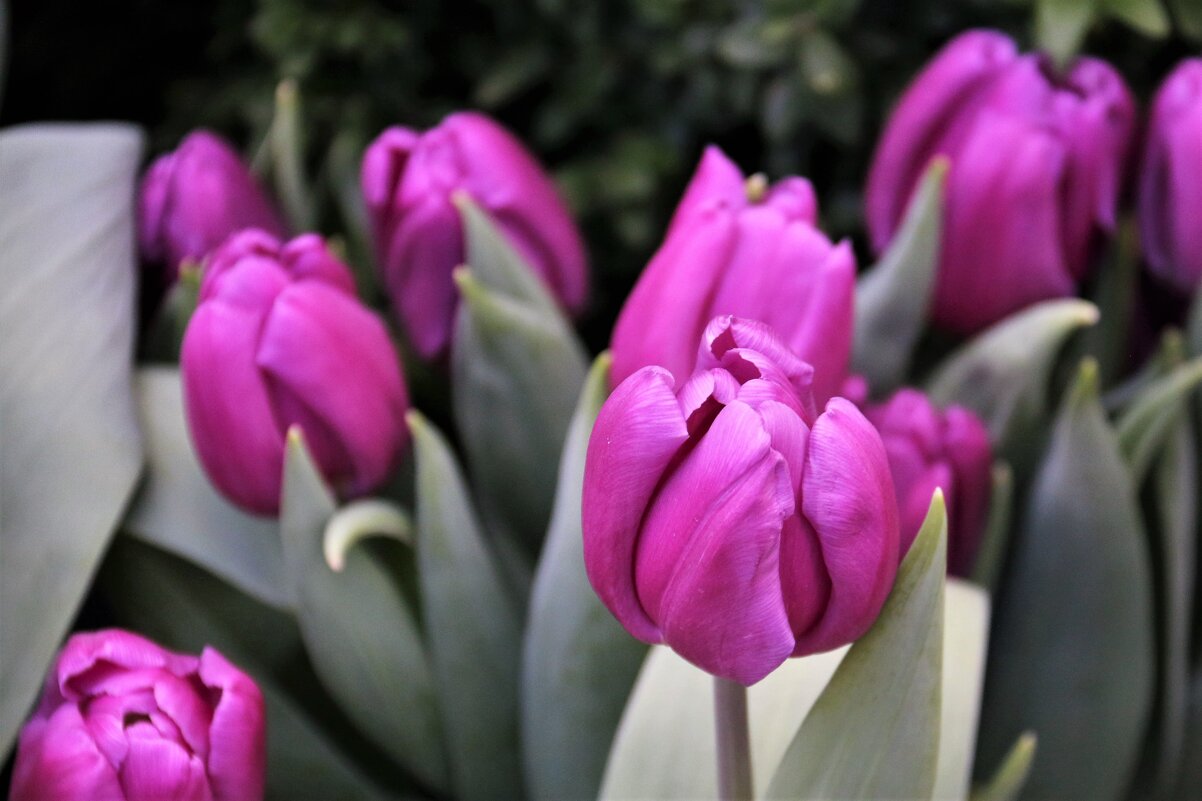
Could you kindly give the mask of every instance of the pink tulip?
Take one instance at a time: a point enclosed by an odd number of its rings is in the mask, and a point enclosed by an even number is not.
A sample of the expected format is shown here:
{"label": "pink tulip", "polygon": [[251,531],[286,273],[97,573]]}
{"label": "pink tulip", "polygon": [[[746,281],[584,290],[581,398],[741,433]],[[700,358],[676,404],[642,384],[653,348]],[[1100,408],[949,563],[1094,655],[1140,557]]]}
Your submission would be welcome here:
{"label": "pink tulip", "polygon": [[17,801],[261,801],[265,792],[265,704],[256,683],[212,648],[205,648],[199,657],[171,652],[134,633],[113,629],[71,636],[48,675],[37,710],[21,731],[9,799]]}
{"label": "pink tulip", "polygon": [[701,669],[745,685],[757,682],[788,658],[836,648],[862,635],[873,623],[893,583],[898,563],[898,515],[886,454],[879,435],[852,403],[835,397],[816,415],[810,388],[813,371],[765,324],[724,316],[707,326],[696,373],[678,385],[670,371],[656,366],[641,368],[619,385],[600,411],[587,452],[582,509],[585,559],[589,580],[606,606],[632,635],[648,643],[666,643]]}
{"label": "pink tulip", "polygon": [[293,424],[302,427],[309,448],[327,480],[344,496],[366,494],[385,480],[409,436],[403,420],[409,401],[397,354],[382,321],[358,301],[349,269],[332,255],[319,237],[311,233],[283,243],[263,231],[249,230],[234,235],[213,254],[204,273],[198,306],[185,334],[181,356],[185,403],[192,439],[201,462],[216,487],[236,505],[259,515],[278,511],[286,433]]}
{"label": "pink tulip", "polygon": [[588,274],[583,244],[572,219],[549,176],[514,136],[485,115],[462,111],[447,117],[439,126],[424,133],[401,127],[389,128],[374,141],[363,156],[361,181],[379,262],[389,295],[416,350],[426,359],[444,354],[451,338],[458,298],[452,279],[452,271],[466,260],[461,218],[452,201],[456,192],[463,192],[488,212],[561,303],[574,314],[582,308],[587,292]]}
{"label": "pink tulip", "polygon": [[707,322],[716,315],[729,314],[763,321],[775,329],[791,349],[814,367],[813,393],[819,405],[837,393],[847,374],[853,334],[855,259],[847,241],[834,246],[816,226],[817,204],[810,182],[798,177],[786,178],[769,187],[760,175],[749,179],[716,147],[708,147],[675,213],[665,240],[643,273],[617,319],[611,346],[613,356],[612,381],[616,385],[645,365],[664,366],[680,384],[691,375],[697,342]]}

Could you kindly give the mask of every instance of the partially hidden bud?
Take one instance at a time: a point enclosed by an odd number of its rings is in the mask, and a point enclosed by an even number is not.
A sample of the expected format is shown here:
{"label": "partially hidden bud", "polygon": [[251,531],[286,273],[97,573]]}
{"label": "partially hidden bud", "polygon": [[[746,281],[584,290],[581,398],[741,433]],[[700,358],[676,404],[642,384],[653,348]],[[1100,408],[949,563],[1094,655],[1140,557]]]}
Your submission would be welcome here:
{"label": "partially hidden bud", "polygon": [[259,228],[279,236],[284,236],[285,227],[273,204],[229,143],[209,131],[199,130],[186,136],[176,150],[159,157],[148,168],[141,182],[138,199],[138,238],[141,257],[147,263],[164,265],[172,281],[177,274],[180,264],[185,261],[200,262],[232,233],[245,228]]}
{"label": "partially hidden bud", "polygon": [[389,295],[410,340],[423,359],[441,356],[450,343],[458,297],[452,278],[453,270],[466,260],[461,218],[452,198],[462,191],[492,216],[498,226],[568,311],[576,314],[584,306],[589,282],[583,243],[570,214],[549,176],[518,140],[498,123],[479,113],[461,112],[449,115],[436,127],[423,133],[397,126],[384,131],[364,152],[360,179],[379,265]]}
{"label": "partially hidden bud", "polygon": [[1097,238],[1113,231],[1125,164],[1135,128],[1135,102],[1120,75],[1108,64],[1095,58],[1079,57],[1063,75],[1055,74],[1045,55],[1019,53],[1013,41],[999,32],[976,29],[955,37],[913,81],[890,116],[873,158],[866,190],[867,224],[874,249],[882,251],[896,233],[908,201],[929,161],[940,154],[951,160],[944,198],[943,232],[932,317],[938,325],[957,333],[969,335],[1036,301],[1072,295],[1088,270]]}
{"label": "partially hidden bud", "polygon": [[345,497],[366,494],[385,480],[409,436],[403,420],[409,401],[398,357],[383,322],[357,299],[350,271],[315,234],[307,234],[284,243],[264,231],[250,230],[235,234],[216,250],[207,264],[200,289],[198,306],[185,333],[181,354],[185,406],[193,444],[210,479],[229,500],[255,514],[273,514],[278,510],[286,436],[290,426],[300,425],[316,463],[335,490]]}
{"label": "partially hidden bud", "polygon": [[254,681],[212,648],[206,647],[198,657],[173,652],[129,631],[113,629],[72,635],[58,656],[47,677],[38,706],[20,734],[9,801],[157,801],[170,798],[185,801],[262,801],[265,787],[265,711],[263,698]]}
{"label": "partially hidden bud", "polygon": [[711,317],[727,314],[760,320],[773,327],[792,350],[815,367],[813,391],[819,405],[836,394],[847,375],[853,334],[855,261],[849,242],[834,244],[816,226],[817,202],[809,181],[793,176],[769,185],[761,174],[747,178],[718,147],[707,148],[670,224],[665,240],[645,269],[619,315],[612,338],[612,382],[616,385],[644,366],[659,365],[670,371],[679,385],[690,376],[698,340]]}
{"label": "partially hidden bud", "polygon": [[920,391],[904,387],[883,403],[867,408],[865,414],[880,433],[888,457],[897,497],[900,516],[900,557],[904,557],[924,522],[933,492],[938,488],[943,489],[948,511],[948,572],[957,576],[967,576],[971,571],[985,526],[991,490],[992,451],[987,428],[971,410],[956,405],[940,410]]}
{"label": "partially hidden bud", "polygon": [[1152,103],[1139,178],[1138,205],[1142,244],[1150,270],[1161,280],[1182,294],[1193,294],[1202,278],[1202,58],[1190,58],[1181,62],[1160,86]]}
{"label": "partially hidden bud", "polygon": [[898,514],[886,455],[879,434],[852,403],[835,397],[817,414],[809,385],[813,370],[764,324],[726,316],[713,320],[706,330],[697,371],[680,383],[662,366],[642,367],[620,384],[600,410],[587,450],[582,508],[585,563],[591,583],[606,606],[632,635],[648,643],[665,643],[703,670],[748,686],[760,680],[788,658],[832,649],[860,637],[873,624],[893,583],[898,565]]}

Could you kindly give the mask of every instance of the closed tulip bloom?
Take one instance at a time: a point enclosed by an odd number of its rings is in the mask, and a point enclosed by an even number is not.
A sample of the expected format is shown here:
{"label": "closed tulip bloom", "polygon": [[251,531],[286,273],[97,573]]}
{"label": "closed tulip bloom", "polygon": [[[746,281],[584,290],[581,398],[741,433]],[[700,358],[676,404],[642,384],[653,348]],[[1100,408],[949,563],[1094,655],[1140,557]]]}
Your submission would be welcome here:
{"label": "closed tulip bloom", "polygon": [[9,799],[16,801],[260,801],[265,793],[265,715],[263,698],[255,682],[213,649],[206,647],[199,657],[171,652],[142,637],[126,631],[115,629],[72,635],[48,674],[38,707],[20,734]]}
{"label": "closed tulip bloom", "polygon": [[698,339],[713,316],[728,314],[760,320],[774,328],[791,349],[814,367],[813,392],[819,405],[837,393],[847,375],[853,333],[855,261],[849,242],[834,244],[816,227],[817,203],[810,182],[793,176],[769,186],[759,174],[748,179],[717,147],[708,147],[675,213],[664,242],[645,269],[619,316],[612,337],[612,381],[616,385],[642,367],[658,364],[671,372],[678,384],[690,377]]}
{"label": "closed tulip bloom", "polygon": [[961,335],[975,332],[1034,302],[1073,294],[1087,271],[1096,238],[1113,230],[1125,163],[1134,129],[1135,104],[1120,75],[1104,61],[1080,57],[1064,75],[1055,75],[1044,56],[1019,53],[1010,38],[994,31],[970,31],[952,40],[908,87],[885,127],[870,170],[866,192],[867,221],[873,247],[881,252],[896,232],[907,203],[923,171],[934,156],[947,156],[951,163],[945,191],[941,254],[932,313],[935,323]]}
{"label": "closed tulip bloom", "polygon": [[986,521],[991,487],[992,452],[987,429],[977,416],[963,407],[952,406],[944,410],[938,408],[920,391],[907,388],[898,391],[884,403],[867,409],[866,416],[877,428],[883,440],[896,492],[900,516],[901,558],[905,555],[925,520],[932,494],[937,487],[943,490],[948,513],[948,570],[952,575],[967,576],[972,568]]}
{"label": "closed tulip bloom", "polygon": [[147,262],[165,265],[172,279],[177,273],[180,263],[186,260],[200,261],[234,232],[246,228],[259,228],[280,236],[284,234],[283,222],[268,197],[231,146],[216,134],[201,130],[189,134],[174,152],[161,156],[150,165],[141,182],[138,200],[138,233],[141,256]]}
{"label": "closed tulip bloom", "polygon": [[185,334],[181,356],[185,404],[194,446],[211,480],[229,500],[255,514],[274,514],[278,509],[286,433],[291,426],[300,425],[312,455],[328,481],[343,496],[363,495],[384,481],[408,436],[403,418],[409,403],[397,355],[382,321],[358,301],[349,269],[332,255],[319,237],[308,233],[284,244],[266,232],[251,230],[234,235],[214,253],[204,273],[197,308]]}
{"label": "closed tulip bloom", "polygon": [[389,128],[370,145],[362,158],[361,181],[379,264],[388,293],[415,348],[425,359],[442,355],[450,341],[458,298],[452,278],[452,271],[466,261],[461,219],[452,199],[458,191],[466,194],[486,211],[568,311],[578,313],[585,301],[588,279],[584,247],[573,220],[549,176],[514,136],[484,114],[462,111],[446,117],[440,125],[424,133],[401,127]]}
{"label": "closed tulip bloom", "polygon": [[1183,60],[1156,92],[1151,110],[1139,182],[1139,212],[1143,246],[1150,269],[1159,278],[1180,292],[1187,294],[1194,292],[1202,278],[1202,57]]}
{"label": "closed tulip bloom", "polygon": [[898,565],[898,515],[885,451],[877,432],[852,403],[835,397],[816,415],[810,391],[812,372],[766,325],[727,316],[715,319],[706,329],[697,371],[678,385],[671,372],[657,365],[640,369],[619,385],[600,411],[587,450],[582,509],[585,561],[589,579],[603,602],[632,635],[648,643],[665,643],[705,671],[747,685],[759,681],[787,658],[829,650],[856,639],[872,625],[892,585]]}

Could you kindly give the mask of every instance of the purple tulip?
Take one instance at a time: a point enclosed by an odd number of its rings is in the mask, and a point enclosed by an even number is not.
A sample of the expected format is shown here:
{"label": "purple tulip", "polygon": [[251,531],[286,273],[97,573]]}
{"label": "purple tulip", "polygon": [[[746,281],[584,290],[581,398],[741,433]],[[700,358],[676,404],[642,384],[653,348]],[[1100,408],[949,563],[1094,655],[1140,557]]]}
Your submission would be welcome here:
{"label": "purple tulip", "polygon": [[697,372],[678,386],[669,370],[655,366],[642,368],[625,380],[602,407],[590,439],[586,462],[582,508],[585,560],[590,581],[603,602],[632,635],[648,643],[665,643],[705,671],[747,685],[757,682],[788,658],[833,649],[862,635],[874,621],[892,585],[898,565],[898,514],[885,451],[878,433],[854,405],[842,398],[830,399],[821,415],[815,413],[810,386],[813,371],[765,324],[725,316],[713,320],[705,331]]}
{"label": "purple tulip", "polygon": [[233,235],[212,256],[203,275],[198,306],[185,334],[181,357],[186,409],[194,446],[211,480],[228,499],[252,513],[273,514],[278,510],[286,433],[292,425],[301,425],[310,451],[328,481],[344,497],[364,494],[384,482],[408,436],[403,418],[409,403],[398,359],[382,321],[357,300],[351,274],[315,234],[303,235],[284,244],[264,231],[250,230]]}
{"label": "purple tulip", "polygon": [[817,203],[810,182],[798,177],[786,178],[769,187],[760,175],[749,179],[715,146],[708,147],[675,213],[663,244],[643,273],[617,319],[611,345],[613,356],[612,380],[615,385],[645,366],[658,365],[668,369],[680,384],[690,376],[698,340],[709,319],[727,313],[763,321],[777,330],[790,348],[815,367],[813,391],[819,405],[836,394],[847,375],[853,333],[855,261],[849,242],[834,244],[816,227]]}
{"label": "purple tulip", "polygon": [[1036,301],[1070,295],[1087,271],[1096,238],[1113,230],[1126,157],[1134,130],[1135,104],[1120,75],[1104,61],[1080,57],[1066,74],[1057,77],[1043,55],[1019,53],[1010,38],[993,31],[969,31],[952,40],[912,83],[894,110],[876,151],[866,190],[867,223],[874,248],[881,252],[896,233],[908,200],[928,162],[937,155],[949,156],[951,166],[946,186],[940,263],[933,306],[933,320],[944,328],[964,335],[974,332]]}
{"label": "purple tulip", "polygon": [[39,705],[21,732],[9,798],[13,801],[259,801],[264,795],[265,754],[264,701],[255,682],[209,646],[198,657],[171,652],[134,633],[112,629],[74,635],[68,640],[47,677]]}
{"label": "purple tulip", "polygon": [[1155,96],[1151,110],[1139,182],[1139,211],[1143,246],[1149,266],[1156,276],[1183,293],[1191,294],[1202,279],[1202,57],[1182,61],[1163,83]]}
{"label": "purple tulip", "polygon": [[992,453],[988,431],[977,416],[963,407],[955,406],[940,411],[920,391],[907,388],[897,391],[887,402],[866,409],[866,415],[881,434],[888,457],[900,513],[900,556],[904,557],[924,522],[932,494],[936,488],[943,488],[948,513],[948,571],[953,575],[966,576],[971,572],[987,516],[991,485]]}
{"label": "purple tulip", "polygon": [[165,265],[173,281],[183,260],[200,261],[236,230],[255,227],[283,237],[285,228],[274,206],[231,146],[216,134],[202,130],[188,134],[175,152],[162,155],[152,163],[143,177],[138,198],[138,231],[141,256],[147,262]]}
{"label": "purple tulip", "polygon": [[440,125],[424,133],[401,127],[389,128],[370,145],[363,157],[361,181],[379,262],[389,295],[413,344],[423,358],[439,357],[449,346],[458,300],[451,273],[466,260],[461,218],[452,201],[456,192],[463,192],[488,212],[561,303],[574,314],[582,308],[587,292],[588,276],[583,244],[574,223],[549,176],[514,136],[484,114],[462,111],[446,117]]}

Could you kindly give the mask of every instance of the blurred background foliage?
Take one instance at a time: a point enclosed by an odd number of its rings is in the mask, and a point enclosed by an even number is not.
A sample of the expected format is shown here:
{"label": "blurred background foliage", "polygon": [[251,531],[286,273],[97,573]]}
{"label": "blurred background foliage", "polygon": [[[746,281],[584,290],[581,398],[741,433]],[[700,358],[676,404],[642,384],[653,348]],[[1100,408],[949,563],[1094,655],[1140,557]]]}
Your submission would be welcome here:
{"label": "blurred background foliage", "polygon": [[281,79],[294,79],[300,89],[308,165],[316,183],[318,218],[327,234],[347,228],[347,207],[363,146],[390,123],[426,128],[454,109],[473,106],[490,112],[525,139],[554,172],[585,228],[596,276],[592,308],[583,325],[591,346],[602,347],[620,304],[654,247],[705,143],[721,144],[746,170],[807,175],[820,193],[824,225],[833,237],[854,236],[862,266],[869,259],[860,232],[860,191],[877,133],[896,96],[925,60],[953,34],[975,25],[1001,28],[1029,47],[1036,11],[1093,8],[1083,49],[1114,61],[1143,101],[1172,63],[1199,47],[1188,35],[1202,33],[1197,0],[769,0],[736,2],[709,0],[205,0],[171,3],[137,0],[82,4],[66,0],[14,3],[8,85],[0,120],[124,118],[146,125],[154,154],[171,148],[189,130],[201,125],[223,131],[253,156],[271,122],[275,87]]}

